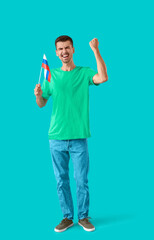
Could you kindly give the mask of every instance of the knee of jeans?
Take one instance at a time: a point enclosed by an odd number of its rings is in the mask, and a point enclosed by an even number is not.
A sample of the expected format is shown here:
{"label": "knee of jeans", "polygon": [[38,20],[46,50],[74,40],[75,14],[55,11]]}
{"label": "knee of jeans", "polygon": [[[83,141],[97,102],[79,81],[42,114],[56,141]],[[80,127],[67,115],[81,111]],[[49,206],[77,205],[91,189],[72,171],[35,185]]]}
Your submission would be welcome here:
{"label": "knee of jeans", "polygon": [[64,175],[60,175],[62,174],[56,176],[57,183],[59,186],[69,184],[69,180],[70,182],[69,177],[70,176]]}
{"label": "knee of jeans", "polygon": [[66,180],[59,179],[57,182],[57,189],[60,190],[61,188],[65,188],[65,189],[69,188],[69,183],[70,185],[69,180],[64,179]]}
{"label": "knee of jeans", "polygon": [[83,188],[87,186],[88,184],[88,179],[86,178],[75,178],[77,187],[83,187]]}

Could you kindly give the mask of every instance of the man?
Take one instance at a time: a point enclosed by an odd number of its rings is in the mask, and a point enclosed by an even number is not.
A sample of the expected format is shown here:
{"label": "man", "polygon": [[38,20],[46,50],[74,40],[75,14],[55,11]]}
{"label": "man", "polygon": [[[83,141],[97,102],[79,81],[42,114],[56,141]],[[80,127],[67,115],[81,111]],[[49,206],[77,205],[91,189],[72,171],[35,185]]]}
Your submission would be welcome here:
{"label": "man", "polygon": [[108,80],[108,78],[105,64],[100,54],[98,47],[98,41],[95,37],[89,44],[94,53],[96,59],[98,72],[95,71],[88,67],[84,67],[76,66],[73,61],[73,55],[75,51],[73,44],[73,40],[68,36],[64,35],[59,37],[55,40],[56,54],[62,62],[62,68],[51,69],[51,80],[49,83],[45,78],[41,89],[41,84],[36,84],[34,91],[37,103],[40,108],[46,105],[48,99],[52,95],[53,103],[52,114],[50,126],[48,134],[49,138],[50,148],[54,172],[57,182],[57,191],[63,215],[63,219],[58,226],[53,229],[57,232],[61,232],[72,226],[73,226],[74,210],[72,197],[70,188],[69,173],[69,160],[71,156],[73,162],[74,172],[74,177],[76,181],[77,189],[78,221],[78,224],[82,226],[85,231],[94,231],[95,227],[90,223],[88,215],[89,209],[89,194],[88,181],[89,159],[87,138],[91,136],[89,125],[89,85],[98,85]]}

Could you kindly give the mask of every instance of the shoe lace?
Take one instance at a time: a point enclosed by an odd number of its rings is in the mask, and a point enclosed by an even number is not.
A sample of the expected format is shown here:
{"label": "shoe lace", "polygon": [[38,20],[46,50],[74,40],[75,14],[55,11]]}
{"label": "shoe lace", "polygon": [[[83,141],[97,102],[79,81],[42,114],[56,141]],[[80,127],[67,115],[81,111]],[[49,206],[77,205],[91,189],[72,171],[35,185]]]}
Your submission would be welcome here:
{"label": "shoe lace", "polygon": [[89,217],[84,218],[83,220],[87,223],[89,223],[89,219],[93,219],[92,218],[88,216]]}
{"label": "shoe lace", "polygon": [[66,219],[65,217],[61,222],[60,224],[62,224],[68,221],[67,217]]}

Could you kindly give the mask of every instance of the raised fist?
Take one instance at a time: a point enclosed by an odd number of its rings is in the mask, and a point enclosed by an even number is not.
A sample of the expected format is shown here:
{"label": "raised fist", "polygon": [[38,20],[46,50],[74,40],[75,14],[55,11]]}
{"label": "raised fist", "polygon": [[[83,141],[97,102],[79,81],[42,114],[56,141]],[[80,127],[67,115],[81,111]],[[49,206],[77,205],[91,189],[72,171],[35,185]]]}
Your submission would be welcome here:
{"label": "raised fist", "polygon": [[98,49],[98,47],[99,43],[97,38],[93,38],[95,39],[92,39],[89,43],[90,46],[93,51]]}

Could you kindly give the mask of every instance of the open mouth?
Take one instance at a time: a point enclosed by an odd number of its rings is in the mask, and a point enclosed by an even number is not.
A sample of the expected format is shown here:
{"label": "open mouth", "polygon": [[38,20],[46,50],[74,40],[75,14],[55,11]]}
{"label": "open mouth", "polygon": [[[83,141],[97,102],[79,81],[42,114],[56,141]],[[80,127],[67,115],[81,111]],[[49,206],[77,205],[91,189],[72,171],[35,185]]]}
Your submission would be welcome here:
{"label": "open mouth", "polygon": [[67,59],[69,55],[67,54],[62,56],[64,57],[62,58]]}

